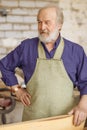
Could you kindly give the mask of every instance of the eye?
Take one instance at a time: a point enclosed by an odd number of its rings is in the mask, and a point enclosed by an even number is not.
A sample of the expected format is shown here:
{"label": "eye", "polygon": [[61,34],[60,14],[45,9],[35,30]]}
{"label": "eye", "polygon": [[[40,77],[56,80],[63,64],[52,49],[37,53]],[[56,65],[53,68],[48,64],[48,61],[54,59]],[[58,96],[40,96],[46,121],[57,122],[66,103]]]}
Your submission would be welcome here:
{"label": "eye", "polygon": [[43,23],[41,21],[37,21],[39,25],[40,24]]}
{"label": "eye", "polygon": [[51,22],[48,20],[45,22],[47,25],[50,25]]}

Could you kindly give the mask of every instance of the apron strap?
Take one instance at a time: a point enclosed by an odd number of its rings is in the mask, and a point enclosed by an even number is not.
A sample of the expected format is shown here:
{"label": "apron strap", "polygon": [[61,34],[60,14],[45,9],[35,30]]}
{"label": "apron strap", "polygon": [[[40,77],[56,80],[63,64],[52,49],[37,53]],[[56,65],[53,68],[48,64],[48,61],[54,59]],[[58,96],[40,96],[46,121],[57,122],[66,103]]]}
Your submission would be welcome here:
{"label": "apron strap", "polygon": [[[54,55],[53,59],[56,59],[60,60],[64,49],[64,41],[62,37],[61,39],[59,45],[56,50]],[[39,39],[38,50],[38,57],[42,59],[46,59],[46,55],[43,47]]]}
{"label": "apron strap", "polygon": [[62,37],[61,38],[59,45],[56,50],[54,55],[53,59],[57,59],[60,60],[62,56],[64,48],[64,41]]}
{"label": "apron strap", "polygon": [[46,55],[43,47],[39,39],[38,48],[38,57],[42,59],[46,59]]}

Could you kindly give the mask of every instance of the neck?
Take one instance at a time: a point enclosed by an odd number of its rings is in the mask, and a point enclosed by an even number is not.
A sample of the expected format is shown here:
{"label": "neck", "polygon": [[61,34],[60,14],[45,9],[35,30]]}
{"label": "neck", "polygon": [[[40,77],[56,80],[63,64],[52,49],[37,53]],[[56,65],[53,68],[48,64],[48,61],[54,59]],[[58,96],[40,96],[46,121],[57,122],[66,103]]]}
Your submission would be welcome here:
{"label": "neck", "polygon": [[49,52],[54,48],[54,46],[55,42],[48,42],[50,43],[46,43],[45,45]]}

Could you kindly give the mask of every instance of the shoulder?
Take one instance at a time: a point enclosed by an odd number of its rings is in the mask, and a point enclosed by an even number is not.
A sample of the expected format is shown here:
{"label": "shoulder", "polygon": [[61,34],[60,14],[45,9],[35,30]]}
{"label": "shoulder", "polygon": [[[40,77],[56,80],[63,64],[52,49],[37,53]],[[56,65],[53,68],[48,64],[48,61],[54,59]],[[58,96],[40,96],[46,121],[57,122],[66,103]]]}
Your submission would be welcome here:
{"label": "shoulder", "polygon": [[74,62],[75,62],[79,64],[79,63],[83,61],[84,57],[86,60],[86,55],[84,51],[83,47],[76,43],[71,41],[64,38],[63,37],[64,41],[64,45],[65,43],[63,56],[65,57],[66,55],[66,58],[70,58],[74,64]]}
{"label": "shoulder", "polygon": [[26,39],[22,41],[21,42],[19,45],[20,46],[17,46],[15,50],[17,51],[21,51],[20,52],[27,50],[25,51],[29,51],[29,49],[32,49],[37,48],[39,39],[37,38],[39,37],[34,37],[36,38]]}
{"label": "shoulder", "polygon": [[64,38],[63,37],[65,45],[65,49],[69,49],[67,50],[73,54],[78,54],[81,55],[79,54],[84,53],[84,51],[83,47],[76,43],[71,41]]}
{"label": "shoulder", "polygon": [[26,39],[22,41],[21,42],[12,52],[13,53],[17,53],[19,55],[28,54],[26,53],[33,52],[33,50],[36,50],[38,45],[38,41],[39,41],[38,37],[34,37],[36,38]]}
{"label": "shoulder", "polygon": [[23,46],[32,46],[37,44],[39,40],[38,37],[34,37],[36,38],[26,39],[21,42],[22,47]]}
{"label": "shoulder", "polygon": [[63,38],[65,43],[65,46],[69,47],[73,49],[74,48],[83,49],[82,46],[81,46],[77,43],[71,41],[67,39]]}

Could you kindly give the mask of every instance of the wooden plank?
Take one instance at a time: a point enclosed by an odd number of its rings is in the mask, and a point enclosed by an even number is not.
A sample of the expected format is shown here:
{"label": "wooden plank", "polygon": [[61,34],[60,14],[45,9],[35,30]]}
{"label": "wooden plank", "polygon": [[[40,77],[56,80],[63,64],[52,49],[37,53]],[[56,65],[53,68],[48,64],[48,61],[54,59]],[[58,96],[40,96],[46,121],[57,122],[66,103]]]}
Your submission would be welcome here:
{"label": "wooden plank", "polygon": [[84,121],[80,126],[76,127],[74,126],[72,122],[73,122],[73,116],[63,116],[59,117],[61,116],[58,116],[54,117],[48,118],[36,120],[23,122],[11,124],[6,125],[2,125],[0,126],[0,130],[83,130],[84,125]]}

